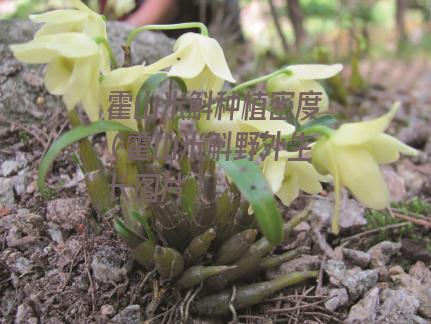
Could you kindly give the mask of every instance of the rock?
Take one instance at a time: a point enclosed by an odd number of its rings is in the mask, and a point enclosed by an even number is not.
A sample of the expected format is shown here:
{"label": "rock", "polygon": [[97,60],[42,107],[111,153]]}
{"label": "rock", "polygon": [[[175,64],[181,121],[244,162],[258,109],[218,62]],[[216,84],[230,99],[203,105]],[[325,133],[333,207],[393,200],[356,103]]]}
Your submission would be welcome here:
{"label": "rock", "polygon": [[25,169],[18,172],[18,175],[13,178],[13,184],[16,194],[19,196],[26,192],[26,189],[28,184],[29,178],[27,173],[27,169]]}
{"label": "rock", "polygon": [[21,252],[12,252],[8,250],[4,250],[3,254],[5,258],[5,262],[8,267],[10,272],[17,273],[15,274],[21,275],[29,273],[33,268],[33,263],[28,259],[23,256]]}
{"label": "rock", "polygon": [[114,317],[110,323],[121,324],[142,324],[140,305],[129,305]]}
{"label": "rock", "polygon": [[426,285],[431,286],[431,272],[429,268],[422,262],[418,261],[410,268],[409,273],[410,275],[418,280],[422,283]]}
{"label": "rock", "polygon": [[425,184],[425,178],[422,174],[415,170],[411,167],[411,163],[407,161],[401,161],[397,166],[397,173],[404,179],[405,183],[407,189],[408,197],[413,197],[418,195],[422,190]]}
{"label": "rock", "polygon": [[371,255],[369,253],[357,250],[344,248],[343,250],[343,254],[346,258],[362,268],[366,268],[369,264],[371,259]]}
{"label": "rock", "polygon": [[427,122],[420,118],[411,118],[408,126],[402,128],[396,136],[403,142],[411,146],[416,147],[422,147],[426,144],[429,139],[431,135],[431,131]]}
{"label": "rock", "polygon": [[12,179],[0,177],[0,207],[3,208],[11,208],[13,207],[15,203],[15,199],[13,190],[13,186]]}
{"label": "rock", "polygon": [[431,319],[431,286],[424,285],[418,280],[407,274],[402,271],[402,272],[391,276],[392,280],[399,284],[403,287],[414,296],[418,299],[419,302],[418,313],[426,318]]}
{"label": "rock", "polygon": [[318,270],[320,266],[321,261],[319,256],[309,255],[303,255],[302,257],[286,262],[276,268],[268,270],[266,273],[266,277],[270,280],[278,278],[281,276],[288,274],[294,271],[301,271]]}
{"label": "rock", "polygon": [[329,292],[329,299],[324,303],[324,307],[328,310],[332,312],[336,310],[338,308],[348,303],[349,299],[348,291],[344,288],[338,288],[336,289],[331,289]]}
{"label": "rock", "polygon": [[110,317],[115,314],[115,309],[112,305],[106,304],[104,305],[102,305],[100,311],[101,315],[106,318],[106,317]]}
{"label": "rock", "polygon": [[419,323],[422,319],[420,317],[416,316],[416,312],[419,306],[419,302],[416,297],[410,294],[407,290],[402,288],[394,290],[390,289],[384,289],[380,295],[382,302],[379,308],[377,319],[377,323],[385,323],[389,324],[398,323],[408,324]]}
{"label": "rock", "polygon": [[298,225],[294,227],[293,231],[296,232],[308,232],[310,229],[310,225],[306,222],[302,222],[298,224]]}
{"label": "rock", "polygon": [[388,241],[383,241],[374,246],[370,248],[368,252],[371,256],[371,266],[374,268],[385,266],[389,261],[392,256],[399,252],[402,243],[398,242],[397,243]]}
{"label": "rock", "polygon": [[344,278],[346,274],[346,266],[343,261],[333,260],[328,260],[325,264],[324,269],[326,273],[330,276],[330,281],[335,285],[339,285],[340,283]]}
{"label": "rock", "polygon": [[[340,211],[340,229],[345,230],[350,228],[367,224],[365,217],[365,209],[360,203],[353,199],[349,199],[346,192],[344,192],[343,197],[341,204]],[[318,218],[320,223],[325,226],[330,226],[331,220],[333,213],[333,201],[326,199],[317,199],[313,206],[313,214]],[[331,197],[332,195],[328,196]]]}
{"label": "rock", "polygon": [[61,231],[56,227],[58,226],[49,226],[51,227],[47,229],[47,231],[51,239],[58,244],[62,246],[64,245],[64,242],[63,237]]}
{"label": "rock", "polygon": [[7,177],[11,175],[16,174],[18,171],[26,166],[28,162],[23,152],[16,152],[15,158],[10,160],[5,161],[1,164],[0,169],[2,176]]}
{"label": "rock", "polygon": [[344,322],[347,324],[364,324],[375,323],[376,318],[379,305],[379,288],[375,287],[368,291],[361,300],[351,307],[347,320]]}
{"label": "rock", "polygon": [[398,202],[402,201],[406,199],[406,189],[405,182],[404,178],[395,172],[392,166],[383,166],[381,169],[384,179],[388,187],[391,202]]}
{"label": "rock", "polygon": [[19,209],[16,214],[11,214],[0,218],[0,231],[3,232],[3,231],[7,232],[6,240],[9,246],[15,246],[32,243],[36,242],[41,235],[43,235],[44,229],[44,225],[43,218],[39,215],[34,213],[30,213],[27,209]]}
{"label": "rock", "polygon": [[407,238],[403,238],[401,241],[402,246],[401,247],[401,251],[402,257],[408,260],[415,261],[423,261],[429,263],[431,262],[431,254],[428,250],[426,241],[419,241]]}
{"label": "rock", "polygon": [[15,316],[15,320],[14,323],[17,324],[25,323],[28,324],[38,323],[37,318],[34,317],[34,312],[32,308],[29,303],[23,303],[18,306],[17,309]]}
{"label": "rock", "polygon": [[122,259],[118,252],[115,248],[108,246],[102,246],[94,253],[91,265],[95,279],[100,282],[105,283],[113,282],[117,282],[121,281],[125,271],[121,267]]}
{"label": "rock", "polygon": [[87,209],[83,205],[80,199],[76,198],[66,198],[68,199],[59,198],[48,202],[47,207],[47,212],[46,216],[47,220],[54,223],[59,225],[62,228],[66,230],[70,230],[75,228],[81,224],[85,223],[85,218],[87,213]]}
{"label": "rock", "polygon": [[[146,31],[138,35],[135,39],[132,45],[132,51],[133,65],[142,64],[144,63],[148,65],[157,61],[162,57],[172,53],[173,49],[174,41],[162,33],[158,32],[150,32]],[[133,27],[121,22],[110,21],[108,24],[108,36],[119,63],[122,64],[124,56],[121,47],[126,41],[129,33],[132,31]]]}
{"label": "rock", "polygon": [[377,271],[373,270],[367,270],[363,271],[359,271],[349,274],[347,274],[340,284],[347,288],[350,297],[352,301],[356,300],[360,297],[367,291],[372,288],[376,284],[378,279],[378,275]]}

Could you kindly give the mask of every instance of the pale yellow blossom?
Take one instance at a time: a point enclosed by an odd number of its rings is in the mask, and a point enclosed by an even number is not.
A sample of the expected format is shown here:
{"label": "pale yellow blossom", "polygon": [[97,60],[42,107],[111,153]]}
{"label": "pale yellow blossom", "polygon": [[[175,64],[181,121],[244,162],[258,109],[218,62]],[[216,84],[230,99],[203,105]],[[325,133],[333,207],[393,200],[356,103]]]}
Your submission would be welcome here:
{"label": "pale yellow blossom", "polygon": [[[328,110],[329,100],[325,90],[320,83],[314,80],[326,79],[334,76],[342,70],[342,65],[340,64],[327,65],[319,64],[303,64],[299,65],[292,65],[285,68],[291,73],[290,75],[284,74],[279,75],[272,78],[267,82],[267,89],[269,93],[285,91],[288,92],[294,92],[293,109],[295,117],[297,112],[299,101],[300,92],[304,92],[313,91],[322,93],[321,100],[319,103],[319,112],[324,112]],[[306,116],[302,110],[297,121],[303,122],[307,120],[301,120]]]}
{"label": "pale yellow blossom", "polygon": [[[34,38],[50,35],[75,32],[73,33],[82,33],[94,39],[98,37],[107,39],[106,23],[102,16],[93,11],[80,1],[78,0],[69,0],[74,9],[67,9],[50,11],[42,14],[34,15],[29,16],[32,21],[38,23],[43,23],[43,25],[35,34]],[[99,47],[101,58],[101,72],[105,74],[109,71],[109,54],[104,46],[100,45]]]}
{"label": "pale yellow blossom", "polygon": [[96,43],[92,39],[85,35],[80,33],[64,33],[42,36],[38,37],[27,43],[22,44],[12,45],[10,47],[16,58],[24,63],[37,64],[48,63],[45,78],[45,85],[49,92],[56,95],[62,95],[68,111],[74,108],[80,101],[90,119],[94,121],[99,118],[99,74],[100,62],[99,49]]}
{"label": "pale yellow blossom", "polygon": [[221,89],[225,81],[235,82],[227,64],[222,48],[215,39],[195,33],[187,33],[179,37],[174,46],[174,52],[151,65],[158,70],[170,67],[168,75],[178,77],[184,80],[188,91],[197,90],[212,91],[216,92]]}
{"label": "pale yellow blossom", "polygon": [[340,194],[340,186],[346,186],[358,200],[368,207],[375,209],[383,209],[389,205],[389,195],[387,187],[379,168],[379,164],[386,164],[396,161],[402,153],[408,155],[416,155],[417,151],[393,137],[383,133],[395,114],[398,106],[396,104],[388,113],[376,119],[362,122],[344,124],[329,136],[322,136],[312,148],[312,161],[317,170],[322,174],[330,173],[333,177],[336,197],[336,206],[333,221],[333,233],[338,233],[338,225]]}

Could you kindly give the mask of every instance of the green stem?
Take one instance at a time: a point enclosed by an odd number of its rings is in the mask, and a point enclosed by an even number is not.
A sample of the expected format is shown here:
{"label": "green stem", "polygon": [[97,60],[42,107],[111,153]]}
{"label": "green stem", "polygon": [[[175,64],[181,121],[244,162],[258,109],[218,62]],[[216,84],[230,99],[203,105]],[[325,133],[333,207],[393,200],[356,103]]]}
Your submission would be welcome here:
{"label": "green stem", "polygon": [[172,30],[183,29],[198,28],[201,30],[201,34],[205,36],[208,36],[208,30],[206,26],[202,23],[198,22],[191,22],[189,23],[184,23],[165,25],[148,25],[140,27],[135,29],[129,34],[127,42],[127,46],[131,46],[131,44],[136,36],[140,33],[147,30]]}
{"label": "green stem", "polygon": [[304,133],[304,135],[309,135],[317,133],[323,135],[327,137],[331,137],[334,132],[334,130],[328,127],[321,125],[315,125],[308,128],[301,130],[301,133]]}
{"label": "green stem", "polygon": [[[79,141],[79,154],[85,176],[85,179],[91,203],[93,207],[99,215],[103,215],[115,206],[111,198],[110,188],[109,183],[105,175],[104,167],[88,138],[86,138]],[[70,124],[74,127],[82,126],[78,115],[75,110],[70,110],[68,113]]]}
{"label": "green stem", "polygon": [[100,37],[95,37],[95,41],[98,45],[99,44],[103,45],[108,52],[112,69],[116,69],[118,68],[118,64],[115,56],[109,42],[106,38]]}
{"label": "green stem", "polygon": [[285,74],[289,75],[292,73],[285,67],[268,74],[251,80],[250,80],[240,84],[236,86],[229,91],[229,93],[238,91],[242,89],[247,88],[249,87],[265,81],[271,78],[281,74]]}

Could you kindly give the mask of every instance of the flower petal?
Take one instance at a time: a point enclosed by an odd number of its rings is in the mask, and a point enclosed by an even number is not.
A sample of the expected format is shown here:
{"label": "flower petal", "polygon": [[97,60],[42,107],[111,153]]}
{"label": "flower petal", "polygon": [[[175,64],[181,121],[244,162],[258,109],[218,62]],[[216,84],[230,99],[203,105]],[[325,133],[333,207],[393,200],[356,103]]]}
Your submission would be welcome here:
{"label": "flower petal", "polygon": [[323,175],[327,175],[332,170],[329,157],[331,144],[328,138],[322,136],[312,147],[311,153],[312,159],[312,163],[318,172]]}
{"label": "flower petal", "polygon": [[[327,111],[329,106],[329,100],[325,90],[322,85],[318,82],[314,80],[301,80],[295,76],[279,75],[270,79],[267,84],[267,89],[269,93],[286,91],[287,92],[294,92],[293,105],[293,113],[295,117],[299,106],[299,100],[301,92],[309,92],[307,91],[322,92],[321,99],[318,105],[318,111],[321,112]],[[301,121],[303,122],[308,120],[302,120],[306,115],[302,110],[297,120]]]}
{"label": "flower petal", "polygon": [[112,71],[106,75],[101,84],[105,88],[114,88],[123,87],[129,85],[133,83],[143,75],[149,74],[148,67],[141,65],[129,67],[124,68],[120,68]]}
{"label": "flower petal", "polygon": [[265,159],[264,164],[263,173],[271,187],[272,192],[275,193],[279,190],[283,182],[286,163],[286,158],[279,158],[276,162],[274,159],[274,154],[271,154]]}
{"label": "flower petal", "polygon": [[61,57],[53,59],[47,68],[45,76],[45,85],[49,92],[55,95],[63,95],[67,90],[72,73],[73,69],[74,62]]}
{"label": "flower petal", "polygon": [[206,66],[199,75],[191,79],[182,78],[185,83],[188,91],[199,90],[209,91],[213,91],[214,94],[220,91],[224,84],[224,80],[217,77],[209,70],[207,66]]}
{"label": "flower petal", "polygon": [[373,138],[386,129],[393,118],[399,106],[399,103],[396,103],[389,112],[382,116],[376,119],[365,121],[353,123],[348,123],[344,124],[335,132],[333,136],[333,140],[336,144],[341,145],[353,145],[363,143]]}
{"label": "flower petal", "polygon": [[90,88],[82,99],[82,105],[89,118],[92,122],[96,121],[100,119],[100,107],[99,103],[100,91],[100,86],[98,80],[98,74],[94,73],[93,78],[90,85]]}
{"label": "flower petal", "polygon": [[276,196],[280,198],[280,199],[284,205],[288,206],[297,198],[299,194],[298,183],[298,179],[296,175],[292,174],[291,176],[283,181],[282,185],[276,194]]}
{"label": "flower petal", "polygon": [[198,47],[193,44],[189,44],[191,45],[179,49],[176,53],[177,57],[177,61],[171,68],[168,73],[169,76],[176,76],[189,79],[193,78],[199,75],[205,67],[206,64],[201,55]]}
{"label": "flower petal", "polygon": [[297,65],[291,65],[286,68],[293,72],[296,77],[302,80],[325,79],[332,77],[339,73],[343,68],[342,64],[324,65],[326,64],[301,64]]}
{"label": "flower petal", "polygon": [[32,15],[28,16],[33,22],[38,23],[61,24],[65,24],[77,22],[81,22],[88,17],[88,13],[83,12],[78,10],[70,9],[63,10],[58,10],[50,11],[42,14]]}
{"label": "flower petal", "polygon": [[320,193],[323,189],[321,184],[319,180],[321,176],[317,172],[311,163],[304,161],[287,161],[286,170],[291,169],[291,172],[296,173],[298,180],[298,185],[299,189],[310,194],[315,194]]}
{"label": "flower petal", "polygon": [[78,102],[86,95],[89,90],[90,82],[93,73],[98,73],[97,67],[95,72],[94,60],[86,59],[85,58],[76,60],[73,71],[70,78],[70,83],[68,87],[67,92],[63,95],[63,99],[65,103],[68,110],[73,109]]}
{"label": "flower petal", "polygon": [[58,54],[56,50],[52,49],[46,47],[46,40],[42,41],[38,37],[38,41],[34,40],[30,42],[22,44],[18,44],[10,45],[10,48],[16,58],[21,61],[25,63],[36,64],[47,63],[54,59]]}
{"label": "flower petal", "polygon": [[367,149],[377,163],[382,164],[386,164],[391,163],[399,159],[399,154],[400,152],[407,155],[414,156],[419,152],[417,150],[405,144],[394,137],[386,134],[380,134],[365,143]]}
{"label": "flower petal", "polygon": [[80,33],[82,30],[82,22],[70,22],[72,23],[64,24],[46,24],[41,27],[36,33],[34,36],[34,38],[50,35],[65,33],[73,32],[76,33]]}
{"label": "flower petal", "polygon": [[215,75],[221,79],[234,83],[236,82],[232,75],[227,63],[225,57],[223,50],[219,44],[215,39],[208,37],[199,35],[200,40],[200,44],[199,49],[204,60],[206,64],[212,72]]}
{"label": "flower petal", "polygon": [[95,14],[95,12],[93,11],[83,3],[79,0],[69,0],[71,6],[79,10],[89,13]]}
{"label": "flower petal", "polygon": [[341,184],[346,186],[358,200],[368,207],[375,209],[383,209],[387,207],[389,203],[389,193],[385,182],[377,164],[369,153],[365,149],[354,147],[337,147],[333,147],[335,161],[340,174],[340,178]]}

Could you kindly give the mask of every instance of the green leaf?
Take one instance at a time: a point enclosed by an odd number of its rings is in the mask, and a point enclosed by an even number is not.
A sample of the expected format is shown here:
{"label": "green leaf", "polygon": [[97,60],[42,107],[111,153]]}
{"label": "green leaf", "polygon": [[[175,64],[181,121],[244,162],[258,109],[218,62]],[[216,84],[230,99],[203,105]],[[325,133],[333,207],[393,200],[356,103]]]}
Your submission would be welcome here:
{"label": "green leaf", "polygon": [[304,131],[304,130],[318,125],[325,126],[329,126],[337,122],[337,120],[334,116],[330,115],[323,115],[309,121],[298,128],[297,128],[296,132],[300,132]]}
{"label": "green leaf", "polygon": [[198,185],[197,180],[192,176],[190,176],[186,178],[186,179],[183,186],[181,196],[181,210],[183,211],[191,218],[193,214],[193,208],[195,204],[197,198],[198,192]]}
{"label": "green leaf", "polygon": [[50,147],[43,158],[39,167],[38,174],[38,180],[37,180],[39,189],[42,195],[46,195],[49,191],[48,187],[46,186],[45,179],[51,165],[59,153],[68,146],[84,138],[109,131],[118,131],[133,132],[135,131],[119,123],[112,121],[97,121],[88,125],[76,127],[64,134],[50,146]]}
{"label": "green leaf", "polygon": [[218,161],[228,175],[235,183],[239,189],[250,203],[254,210],[260,229],[270,242],[274,244],[278,244],[282,242],[284,237],[283,222],[272,192],[263,174],[255,162],[244,159],[232,160],[227,161],[223,160]]}
{"label": "green leaf", "polygon": [[141,224],[142,224],[149,240],[153,242],[155,242],[155,238],[150,226],[148,223],[147,219],[141,215],[137,212],[136,211],[132,211],[131,214],[134,219]]}
{"label": "green leaf", "polygon": [[136,102],[137,108],[136,117],[138,120],[142,119],[144,112],[145,107],[149,104],[152,94],[159,88],[160,84],[167,80],[171,80],[175,81],[182,91],[187,91],[186,86],[183,80],[177,77],[170,77],[165,73],[157,73],[148,78],[143,84],[139,90],[137,95]]}
{"label": "green leaf", "polygon": [[128,244],[133,247],[135,247],[139,245],[146,240],[144,238],[126,226],[122,220],[118,218],[117,217],[114,221],[114,227],[117,232],[126,242]]}

